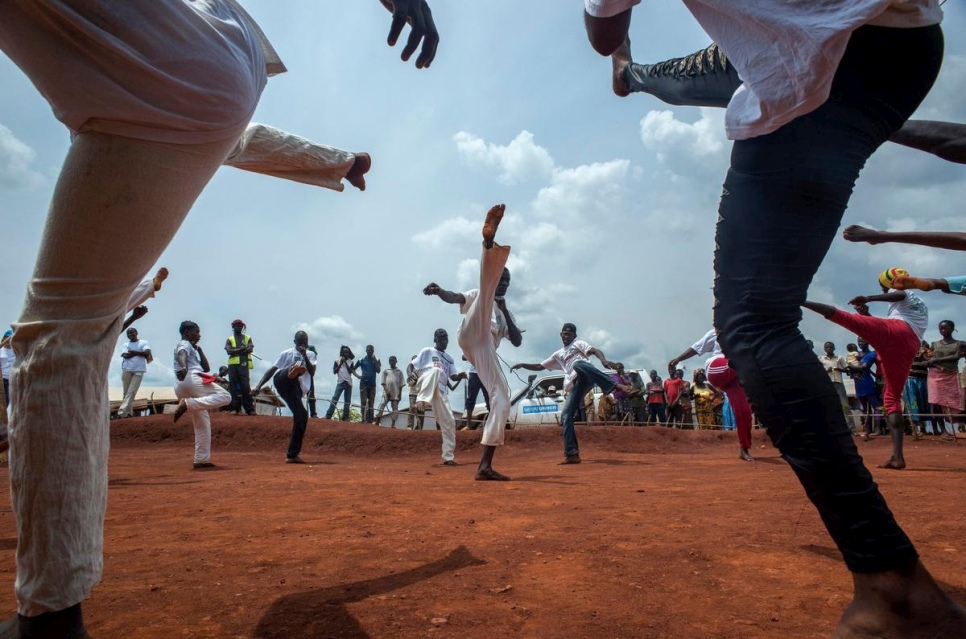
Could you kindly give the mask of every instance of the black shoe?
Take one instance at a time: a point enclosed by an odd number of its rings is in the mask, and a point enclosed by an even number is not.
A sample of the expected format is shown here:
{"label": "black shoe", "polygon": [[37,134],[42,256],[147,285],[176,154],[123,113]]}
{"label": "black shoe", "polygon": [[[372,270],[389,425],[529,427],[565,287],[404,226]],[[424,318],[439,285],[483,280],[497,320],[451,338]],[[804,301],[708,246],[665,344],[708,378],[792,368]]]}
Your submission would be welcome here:
{"label": "black shoe", "polygon": [[578,453],[573,455],[566,456],[564,460],[558,465],[580,464],[582,461]]}
{"label": "black shoe", "polygon": [[290,464],[303,464],[307,463],[298,456],[294,456],[296,457],[286,457],[285,462],[285,463]]}
{"label": "black shoe", "polygon": [[196,462],[192,465],[194,469],[202,469],[215,467],[215,464],[208,462]]}
{"label": "black shoe", "polygon": [[444,460],[441,465],[448,466],[457,466],[457,463],[453,460]]}

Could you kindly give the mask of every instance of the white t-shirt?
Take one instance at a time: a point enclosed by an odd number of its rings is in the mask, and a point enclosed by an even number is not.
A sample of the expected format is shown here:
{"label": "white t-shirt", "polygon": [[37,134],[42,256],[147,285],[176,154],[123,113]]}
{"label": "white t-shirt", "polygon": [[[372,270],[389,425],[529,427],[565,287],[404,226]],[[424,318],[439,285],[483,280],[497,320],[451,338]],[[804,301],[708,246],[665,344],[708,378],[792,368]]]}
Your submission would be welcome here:
{"label": "white t-shirt", "polygon": [[712,328],[698,341],[690,347],[699,355],[703,355],[708,353],[712,353],[711,357],[706,360],[705,369],[709,367],[711,362],[718,357],[723,356],[721,348],[717,341],[715,329]]}
{"label": "white t-shirt", "polygon": [[572,388],[574,379],[576,375],[573,369],[574,364],[579,361],[588,361],[590,352],[594,348],[588,342],[578,339],[574,339],[571,343],[554,352],[551,356],[541,363],[544,369],[549,370],[561,370],[565,372],[565,391],[569,392]]}
{"label": "white t-shirt", "polygon": [[334,360],[334,368],[336,368],[337,381],[340,383],[344,382],[351,386],[352,386],[353,380],[352,370],[354,366],[354,359],[347,359],[344,364],[340,364],[340,360]]}
{"label": "white t-shirt", "polygon": [[[146,356],[135,356],[128,358],[122,358],[122,363],[121,365],[122,371],[143,373],[146,372],[147,360]],[[123,345],[122,352],[139,351],[146,351],[150,350],[150,344],[145,340],[137,340],[135,341],[129,341]]]}
{"label": "white t-shirt", "polygon": [[401,390],[404,384],[404,374],[402,370],[398,368],[387,368],[382,371],[382,378],[381,383],[384,389],[386,396],[390,399],[399,399],[401,394]]}
{"label": "white t-shirt", "polygon": [[[498,348],[503,338],[508,336],[508,324],[504,313],[494,303],[490,331],[493,338],[494,348]],[[460,307],[461,314],[465,315],[479,296],[480,289],[473,289],[463,293],[465,301]]]}
{"label": "white t-shirt", "polygon": [[[282,351],[274,364],[275,367],[280,370],[293,366],[297,364],[305,366],[302,355],[294,346],[292,348]],[[306,367],[306,372],[300,375],[299,380],[303,394],[308,394],[312,383],[312,377],[308,371],[308,367]],[[315,365],[317,359],[316,354],[310,350],[307,350],[306,353],[309,364]]]}
{"label": "white t-shirt", "polygon": [[823,354],[817,358],[822,364],[833,383],[842,383],[842,372],[836,369],[846,369],[846,363],[844,358],[840,356],[828,356]]}
{"label": "white t-shirt", "polygon": [[921,340],[928,325],[928,309],[921,297],[910,291],[897,291],[890,289],[889,293],[896,292],[902,292],[906,295],[905,299],[890,304],[887,316],[888,319],[899,319],[907,323]]}
{"label": "white t-shirt", "polygon": [[15,361],[15,354],[12,348],[4,347],[0,349],[0,370],[2,370],[2,378],[9,380],[12,367]]}
{"label": "white t-shirt", "polygon": [[[772,132],[798,117],[816,109],[828,99],[833,78],[846,49],[852,31],[866,24],[900,28],[917,28],[941,23],[943,15],[938,0],[738,0],[683,0],[688,9],[734,65],[743,83],[731,99],[726,114],[726,129],[729,139],[738,140],[751,138]],[[585,0],[585,7],[590,16],[611,17],[639,4],[641,0]]]}
{"label": "white t-shirt", "polygon": [[438,385],[440,391],[444,393],[448,393],[448,388],[447,384],[452,376],[457,374],[457,370],[454,359],[443,351],[439,351],[434,347],[426,347],[420,351],[413,362],[414,370],[418,373],[430,368],[437,368],[442,371]]}
{"label": "white t-shirt", "polygon": [[[187,340],[180,340],[176,346],[174,354],[174,371],[186,370],[189,374],[193,372],[204,372],[200,361],[200,357],[197,351],[191,343]],[[178,358],[178,354],[183,351],[187,354],[186,367],[182,368]]]}

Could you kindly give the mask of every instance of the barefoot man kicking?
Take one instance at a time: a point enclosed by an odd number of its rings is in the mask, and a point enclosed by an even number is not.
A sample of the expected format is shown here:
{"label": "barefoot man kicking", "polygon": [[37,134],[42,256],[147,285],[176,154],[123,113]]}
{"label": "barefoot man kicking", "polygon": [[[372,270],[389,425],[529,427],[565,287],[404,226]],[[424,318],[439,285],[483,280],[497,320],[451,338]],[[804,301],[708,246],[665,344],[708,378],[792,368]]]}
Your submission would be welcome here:
{"label": "barefoot man kicking", "polygon": [[[928,322],[928,310],[922,299],[914,293],[895,290],[890,286],[897,273],[905,273],[904,269],[890,268],[878,276],[883,293],[879,295],[857,296],[848,302],[861,311],[854,314],[845,312],[828,305],[807,301],[802,306],[820,314],[831,321],[853,332],[873,346],[880,360],[885,379],[883,398],[884,410],[893,442],[892,457],[878,467],[900,470],[906,466],[903,454],[904,421],[902,413],[902,392],[913,362],[920,349],[920,343]],[[890,302],[888,317],[884,319],[870,316],[862,312],[869,301],[883,301]]]}
{"label": "barefoot man kicking", "polygon": [[482,229],[483,247],[480,268],[480,287],[463,293],[456,293],[443,289],[434,282],[424,287],[424,294],[437,296],[446,303],[458,304],[464,317],[458,331],[458,342],[467,360],[474,366],[482,384],[489,395],[490,405],[481,442],[483,453],[475,478],[479,481],[506,481],[510,478],[492,469],[492,459],[497,446],[503,445],[505,426],[510,410],[509,386],[501,369],[497,353],[500,342],[506,336],[516,348],[522,344],[522,335],[506,305],[505,295],[510,283],[510,272],[505,267],[511,247],[495,244],[494,237],[505,210],[505,204],[493,206],[488,212]]}

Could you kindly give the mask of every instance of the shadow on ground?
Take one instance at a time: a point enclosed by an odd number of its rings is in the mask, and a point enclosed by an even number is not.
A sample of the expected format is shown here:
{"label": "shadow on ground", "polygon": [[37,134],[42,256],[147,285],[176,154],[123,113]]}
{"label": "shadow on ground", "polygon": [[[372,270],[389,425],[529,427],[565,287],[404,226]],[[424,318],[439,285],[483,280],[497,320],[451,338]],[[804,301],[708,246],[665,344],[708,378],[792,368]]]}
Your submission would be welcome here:
{"label": "shadow on ground", "polygon": [[378,578],[289,595],[276,600],[261,618],[252,636],[256,639],[313,639],[335,637],[342,639],[370,639],[369,635],[347,609],[349,604],[409,586],[444,573],[471,566],[482,565],[486,562],[473,556],[465,546],[460,546],[441,559],[410,570]]}

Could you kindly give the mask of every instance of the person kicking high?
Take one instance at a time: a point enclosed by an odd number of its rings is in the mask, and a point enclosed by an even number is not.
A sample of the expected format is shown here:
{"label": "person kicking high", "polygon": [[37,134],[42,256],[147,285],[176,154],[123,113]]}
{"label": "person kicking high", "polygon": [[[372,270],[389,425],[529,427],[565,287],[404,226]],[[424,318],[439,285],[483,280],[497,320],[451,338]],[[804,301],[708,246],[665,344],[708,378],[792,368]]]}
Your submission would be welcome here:
{"label": "person kicking high", "polygon": [[506,305],[505,295],[510,283],[510,272],[505,266],[511,247],[498,245],[494,241],[496,231],[505,211],[505,205],[499,204],[488,210],[482,230],[483,247],[480,265],[480,287],[463,293],[447,291],[433,281],[422,290],[426,296],[435,295],[448,304],[460,304],[460,311],[464,316],[458,331],[458,342],[466,359],[473,365],[489,397],[490,405],[481,442],[483,453],[475,478],[479,481],[507,481],[511,479],[492,468],[492,461],[496,448],[504,444],[504,432],[510,409],[509,386],[501,369],[497,349],[505,336],[516,348],[522,344],[522,335]]}

